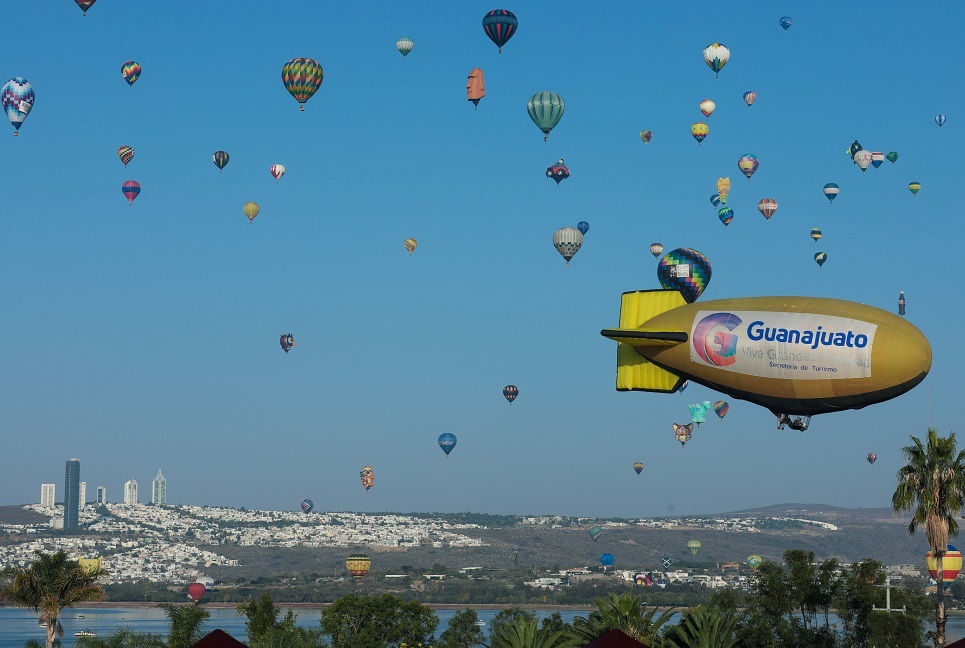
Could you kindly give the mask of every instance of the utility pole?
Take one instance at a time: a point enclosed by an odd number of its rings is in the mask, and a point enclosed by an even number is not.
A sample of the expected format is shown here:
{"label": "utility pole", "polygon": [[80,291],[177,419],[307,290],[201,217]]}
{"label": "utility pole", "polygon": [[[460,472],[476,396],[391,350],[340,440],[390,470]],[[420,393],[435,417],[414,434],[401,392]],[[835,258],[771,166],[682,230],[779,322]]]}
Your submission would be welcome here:
{"label": "utility pole", "polygon": [[887,577],[885,585],[876,585],[876,587],[882,587],[886,588],[886,604],[885,608],[879,608],[873,605],[873,611],[896,612],[900,612],[904,613],[906,610],[905,606],[899,609],[891,607],[891,599],[890,595],[891,583],[891,578]]}

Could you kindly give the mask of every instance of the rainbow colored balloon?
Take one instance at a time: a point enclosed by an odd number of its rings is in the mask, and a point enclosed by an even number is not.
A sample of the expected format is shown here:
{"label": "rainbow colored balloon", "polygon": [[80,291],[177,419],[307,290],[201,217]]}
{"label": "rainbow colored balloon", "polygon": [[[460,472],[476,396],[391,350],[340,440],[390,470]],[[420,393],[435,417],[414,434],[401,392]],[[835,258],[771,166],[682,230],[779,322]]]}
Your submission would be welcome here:
{"label": "rainbow colored balloon", "polygon": [[713,409],[720,419],[723,419],[729,411],[729,404],[724,401],[718,401],[713,404]]}
{"label": "rainbow colored balloon", "polygon": [[130,162],[134,155],[134,149],[129,146],[123,146],[118,149],[117,153],[119,158],[125,166]]}
{"label": "rainbow colored balloon", "polygon": [[760,164],[758,158],[752,154],[746,153],[739,158],[738,163],[739,168],[749,181],[754,174],[758,169]]}
{"label": "rainbow colored balloon", "polygon": [[141,73],[141,65],[135,61],[128,61],[121,65],[122,76],[128,84],[132,86],[138,79]]}
{"label": "rainbow colored balloon", "polygon": [[660,260],[657,267],[657,278],[665,289],[678,290],[688,303],[694,303],[709,284],[712,272],[712,267],[707,257],[698,251],[688,248],[679,248],[666,253]]}
{"label": "rainbow colored balloon", "polygon": [[309,58],[294,58],[283,66],[282,75],[283,83],[286,89],[300,104],[300,111],[304,111],[304,103],[314,95],[323,82],[324,72],[322,67],[316,60]]}
{"label": "rainbow colored balloon", "polygon": [[15,129],[15,137],[18,133],[19,129],[31,110],[35,100],[35,94],[31,84],[25,78],[18,76],[9,80],[0,90],[0,103],[10,122]]}

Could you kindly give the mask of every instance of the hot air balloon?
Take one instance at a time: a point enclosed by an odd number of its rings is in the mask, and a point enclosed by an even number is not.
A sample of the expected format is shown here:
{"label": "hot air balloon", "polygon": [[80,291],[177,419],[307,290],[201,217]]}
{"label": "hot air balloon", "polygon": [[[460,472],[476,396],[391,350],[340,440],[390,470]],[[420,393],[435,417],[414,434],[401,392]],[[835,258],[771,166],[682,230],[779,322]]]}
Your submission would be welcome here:
{"label": "hot air balloon", "polygon": [[280,343],[281,347],[286,354],[290,351],[290,349],[296,346],[294,339],[291,333],[286,334],[282,334],[280,337]]}
{"label": "hot air balloon", "polygon": [[589,229],[589,224],[585,221],[580,221],[577,225],[577,229],[585,236]]}
{"label": "hot air balloon", "polygon": [[[946,588],[955,581],[962,567],[962,554],[953,546],[949,544],[945,552],[942,556],[942,573],[941,581]],[[926,554],[926,567],[932,579],[938,582],[939,578],[937,560],[930,549]]]}
{"label": "hot air balloon", "polygon": [[323,82],[324,72],[323,68],[316,60],[309,58],[293,58],[282,67],[282,78],[285,89],[300,103],[300,111],[304,111],[304,105],[316,92]]}
{"label": "hot air balloon", "polygon": [[553,236],[553,244],[566,261],[568,267],[572,258],[581,248],[583,241],[583,235],[577,229],[569,227],[564,227],[556,231]]}
{"label": "hot air balloon", "polygon": [[707,99],[699,103],[699,108],[701,112],[704,116],[709,118],[715,110],[716,106],[715,102],[709,99]]}
{"label": "hot air balloon", "polygon": [[270,168],[270,174],[276,179],[276,183],[284,175],[286,171],[286,166],[279,164],[273,164]]}
{"label": "hot air balloon", "polygon": [[762,558],[758,555],[750,555],[747,559],[747,563],[750,568],[755,571],[759,568],[762,562]]}
{"label": "hot air balloon", "polygon": [[664,247],[661,243],[652,243],[649,248],[651,253],[654,257],[658,257],[662,254]]}
{"label": "hot air balloon", "polygon": [[196,604],[200,602],[201,599],[204,595],[206,590],[204,583],[195,582],[188,585],[188,595]]}
{"label": "hot air balloon", "polygon": [[710,201],[714,207],[717,207],[722,203],[720,194],[715,193],[710,196]]}
{"label": "hot air balloon", "polygon": [[937,114],[935,118],[935,121],[939,127],[942,127],[946,120],[946,119],[945,115],[941,114]]}
{"label": "hot air balloon", "polygon": [[785,30],[788,30],[792,23],[792,19],[788,16],[783,16],[779,21],[780,26]]}
{"label": "hot air balloon", "polygon": [[514,385],[507,385],[503,390],[503,395],[506,400],[511,404],[517,397],[519,392],[518,388]]}
{"label": "hot air balloon", "polygon": [[921,188],[921,184],[917,181],[913,181],[908,184],[908,188],[914,196],[919,192]]}
{"label": "hot air balloon", "polygon": [[478,102],[486,95],[483,71],[479,68],[473,68],[469,73],[466,87],[467,95],[467,100],[473,102],[474,108],[478,108]]}
{"label": "hot air balloon", "polygon": [[823,252],[819,252],[814,255],[814,260],[819,266],[819,267],[823,266],[827,259],[827,254]]}
{"label": "hot air balloon", "polygon": [[692,424],[682,425],[674,424],[672,425],[674,433],[675,439],[680,442],[682,447],[691,439],[694,425]]}
{"label": "hot air balloon", "polygon": [[243,207],[243,211],[244,215],[248,218],[249,222],[251,223],[259,213],[260,209],[259,205],[253,202],[246,202]]}
{"label": "hot air balloon", "polygon": [[371,466],[364,466],[360,472],[361,483],[367,492],[374,484],[374,472]]}
{"label": "hot air balloon", "polygon": [[856,139],[849,147],[849,157],[854,158],[855,154],[863,148]]}
{"label": "hot air balloon", "polygon": [[810,237],[816,242],[822,238],[822,231],[818,228],[812,228],[811,230]]}
{"label": "hot air balloon", "polygon": [[558,162],[546,169],[546,175],[556,181],[557,187],[561,181],[569,177],[570,173],[562,158],[560,158]]}
{"label": "hot air balloon", "polygon": [[716,184],[716,188],[719,195],[721,203],[726,204],[731,186],[729,177],[722,177],[724,178],[719,178]]}
{"label": "hot air balloon", "polygon": [[687,549],[691,552],[692,556],[696,557],[701,547],[700,541],[695,540],[691,540],[687,542]]}
{"label": "hot air balloon", "polygon": [[749,181],[754,174],[758,169],[760,164],[758,158],[752,154],[746,153],[739,158],[738,163],[739,168]]}
{"label": "hot air balloon", "polygon": [[839,195],[840,190],[839,186],[835,183],[829,183],[824,186],[823,190],[824,194],[833,205],[834,199]]}
{"label": "hot air balloon", "polygon": [[438,439],[438,444],[445,453],[447,457],[455,446],[457,442],[456,436],[450,433],[442,433]]}
{"label": "hot air balloon", "polygon": [[307,514],[311,512],[314,507],[314,502],[310,499],[303,499],[301,502],[301,508],[303,513]]}
{"label": "hot air balloon", "polygon": [[412,39],[407,36],[404,36],[397,40],[396,45],[398,51],[403,55],[404,59],[412,50],[414,46]]}
{"label": "hot air balloon", "polygon": [[871,152],[865,150],[861,150],[854,154],[853,161],[862,170],[863,174],[870,165],[872,160],[872,156]]}
{"label": "hot air balloon", "polygon": [[898,315],[904,316],[906,312],[906,300],[903,291],[900,291],[898,302]]}
{"label": "hot air balloon", "polygon": [[370,568],[371,562],[370,558],[366,555],[362,554],[351,554],[346,560],[346,568],[353,577],[357,584],[361,582],[362,578],[367,574]]}
{"label": "hot air balloon", "polygon": [[218,150],[213,155],[213,161],[216,166],[221,170],[228,164],[230,158],[228,152]]}
{"label": "hot air balloon", "polygon": [[641,462],[636,462],[633,464],[633,468],[637,475],[641,474],[644,468],[644,464]]}
{"label": "hot air balloon", "polygon": [[706,137],[709,133],[709,128],[707,124],[702,122],[697,122],[692,125],[691,129],[691,133],[695,140],[700,144]]}
{"label": "hot air balloon", "polygon": [[122,146],[118,148],[117,154],[119,158],[125,166],[131,161],[134,155],[134,149],[129,146]]}
{"label": "hot air balloon", "polygon": [[724,401],[718,401],[713,404],[713,409],[720,419],[723,419],[729,411],[729,404]]}
{"label": "hot air balloon", "polygon": [[743,98],[748,107],[752,106],[755,101],[757,97],[756,92],[752,91],[747,91],[743,94]]}
{"label": "hot air balloon", "polygon": [[876,458],[877,458],[875,453],[869,453],[866,458],[869,463],[869,464],[873,464],[876,460]]}
{"label": "hot air balloon", "polygon": [[894,151],[891,151],[884,157],[893,164],[895,163],[899,156],[898,152]]}
{"label": "hot air balloon", "polygon": [[505,9],[499,9],[491,11],[485,15],[482,21],[482,25],[487,35],[498,48],[498,53],[501,53],[501,49],[516,32],[518,24],[515,14]]}
{"label": "hot air balloon", "polygon": [[0,90],[0,103],[15,131],[14,136],[18,135],[19,129],[33,107],[35,100],[35,93],[31,85],[25,78],[18,76],[7,81]]}
{"label": "hot air balloon", "polygon": [[723,207],[718,210],[718,216],[721,221],[725,226],[729,225],[732,220],[734,216],[734,210],[728,207]]}
{"label": "hot air balloon", "polygon": [[712,267],[707,257],[698,251],[690,248],[678,248],[663,255],[657,267],[657,276],[662,286],[667,289],[678,290],[688,303],[693,303],[705,289],[711,279]]}
{"label": "hot air balloon", "polygon": [[596,542],[600,536],[603,532],[603,528],[598,525],[594,525],[587,531],[593,541]]}
{"label": "hot air balloon", "polygon": [[872,152],[871,162],[874,168],[879,168],[883,163],[885,159],[885,154],[882,152]]}
{"label": "hot air balloon", "polygon": [[729,49],[721,43],[712,43],[705,48],[703,52],[703,57],[705,62],[715,73],[715,77],[719,76],[719,71],[725,66],[729,59],[730,55]]}
{"label": "hot air balloon", "polygon": [[652,138],[652,132],[649,130],[645,130],[640,132],[640,138],[646,145],[650,142]]}
{"label": "hot air balloon", "polygon": [[79,8],[83,11],[83,15],[86,16],[86,12],[97,0],[75,0],[75,1]]}
{"label": "hot air balloon", "polygon": [[600,558],[601,565],[603,566],[604,571],[606,571],[606,568],[614,564],[614,556],[610,553],[603,553]]}
{"label": "hot air balloon", "polygon": [[777,210],[778,204],[773,198],[764,198],[758,202],[758,209],[765,218],[769,220]]}
{"label": "hot air balloon", "polygon": [[121,69],[122,76],[127,83],[131,86],[137,81],[141,73],[141,67],[139,63],[135,61],[128,61],[122,64]]}
{"label": "hot air balloon", "polygon": [[129,201],[130,205],[139,194],[141,190],[141,186],[138,182],[131,180],[122,183],[122,192]]}
{"label": "hot air balloon", "polygon": [[542,91],[535,94],[528,99],[527,108],[529,116],[544,134],[544,141],[548,141],[548,134],[559,122],[565,110],[565,101],[555,92]]}
{"label": "hot air balloon", "polygon": [[710,407],[710,402],[706,402],[691,404],[688,406],[691,416],[692,422],[698,426],[705,421],[706,412]]}
{"label": "hot air balloon", "polygon": [[404,246],[409,253],[411,255],[414,250],[418,247],[418,243],[416,239],[412,238],[408,238],[404,240]]}

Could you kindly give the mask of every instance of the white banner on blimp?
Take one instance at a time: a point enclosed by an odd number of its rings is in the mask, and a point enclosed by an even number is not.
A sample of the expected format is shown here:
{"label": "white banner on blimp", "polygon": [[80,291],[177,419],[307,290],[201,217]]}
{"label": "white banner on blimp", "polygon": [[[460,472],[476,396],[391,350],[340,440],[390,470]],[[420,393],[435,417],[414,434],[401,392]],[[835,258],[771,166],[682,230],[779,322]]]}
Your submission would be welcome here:
{"label": "white banner on blimp", "polygon": [[871,377],[872,348],[877,325],[858,320],[817,314],[799,313],[744,311],[699,311],[692,327],[690,339],[690,357],[696,363],[742,374],[767,378],[818,380]]}

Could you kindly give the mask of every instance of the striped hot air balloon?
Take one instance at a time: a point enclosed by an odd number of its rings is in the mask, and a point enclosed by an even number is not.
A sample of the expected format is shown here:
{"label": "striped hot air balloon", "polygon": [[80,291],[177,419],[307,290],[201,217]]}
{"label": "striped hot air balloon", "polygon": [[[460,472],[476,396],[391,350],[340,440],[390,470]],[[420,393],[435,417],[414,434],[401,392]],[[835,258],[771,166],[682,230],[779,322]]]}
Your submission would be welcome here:
{"label": "striped hot air balloon", "polygon": [[253,222],[254,218],[259,214],[260,208],[258,204],[253,202],[246,202],[243,207],[243,212],[248,219],[250,223]]}
{"label": "striped hot air balloon", "polygon": [[724,401],[718,401],[713,404],[713,409],[720,419],[723,419],[729,411],[729,404]]}
{"label": "striped hot air balloon", "polygon": [[122,183],[122,192],[129,201],[131,205],[141,191],[141,187],[138,182],[131,180]]}
{"label": "striped hot air balloon", "polygon": [[213,161],[216,167],[222,170],[229,163],[230,157],[228,153],[224,151],[218,150],[213,155]]}
{"label": "striped hot air balloon", "polygon": [[301,502],[301,508],[303,513],[307,514],[311,512],[314,507],[314,502],[310,499],[303,499]]}
{"label": "striped hot air balloon", "polygon": [[[941,580],[946,588],[957,578],[962,566],[962,554],[953,546],[949,544],[946,551],[942,556],[942,576]],[[926,566],[932,579],[939,581],[937,558],[933,556],[933,552],[930,549],[926,554]]]}
{"label": "striped hot air balloon", "polygon": [[346,560],[346,568],[353,577],[358,585],[362,579],[368,572],[371,565],[371,560],[366,554],[351,554]]}
{"label": "striped hot air balloon", "polygon": [[603,528],[599,525],[595,525],[588,529],[588,533],[593,541],[596,542],[600,536],[603,532]]}
{"label": "striped hot air balloon", "polygon": [[579,250],[583,243],[583,236],[576,228],[566,227],[556,231],[553,236],[553,242],[554,246],[565,260],[568,267],[570,265],[570,261]]}
{"label": "striped hot air balloon", "polygon": [[498,53],[501,53],[501,49],[515,33],[518,26],[518,22],[516,16],[511,11],[503,9],[498,9],[489,12],[482,18],[482,25],[486,34],[490,39],[498,48]]}
{"label": "striped hot air balloon", "polygon": [[413,238],[408,238],[404,240],[404,247],[409,252],[410,256],[418,246],[418,241]]}
{"label": "striped hot air balloon", "polygon": [[323,68],[316,60],[309,58],[293,58],[282,67],[282,78],[285,89],[300,103],[300,111],[304,111],[304,105],[317,91],[323,82],[324,72]]}
{"label": "striped hot air balloon", "polygon": [[822,238],[822,231],[818,228],[812,228],[810,233],[810,237],[816,242]]}
{"label": "striped hot air balloon", "polygon": [[939,127],[942,127],[946,120],[946,118],[944,114],[939,114],[935,116],[935,121]]}
{"label": "striped hot air balloon", "polygon": [[129,146],[122,146],[118,148],[117,154],[119,158],[125,166],[130,162],[134,155],[134,149]]}
{"label": "striped hot air balloon", "polygon": [[824,194],[832,204],[834,200],[840,192],[839,186],[835,183],[827,183],[822,190]]}
{"label": "striped hot air balloon", "polygon": [[664,246],[660,243],[655,242],[651,244],[649,248],[652,255],[658,259],[663,252]]}
{"label": "striped hot air balloon", "polygon": [[542,91],[531,96],[527,104],[527,111],[532,120],[544,134],[544,141],[548,141],[548,136],[551,131],[559,122],[565,110],[565,102],[561,96],[554,92]]}
{"label": "striped hot air balloon", "polygon": [[885,154],[879,151],[877,152],[872,152],[872,166],[877,169],[882,165],[885,159]]}
{"label": "striped hot air balloon", "polygon": [[131,86],[138,80],[141,74],[141,67],[139,63],[131,60],[122,64],[121,69],[122,76],[127,83]]}
{"label": "striped hot air balloon", "polygon": [[913,181],[909,183],[908,188],[914,196],[920,191],[921,187],[921,182]]}
{"label": "striped hot air balloon", "polygon": [[774,199],[770,198],[764,198],[758,202],[758,209],[765,218],[769,220],[777,210],[778,204]]}

